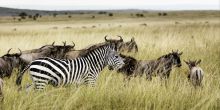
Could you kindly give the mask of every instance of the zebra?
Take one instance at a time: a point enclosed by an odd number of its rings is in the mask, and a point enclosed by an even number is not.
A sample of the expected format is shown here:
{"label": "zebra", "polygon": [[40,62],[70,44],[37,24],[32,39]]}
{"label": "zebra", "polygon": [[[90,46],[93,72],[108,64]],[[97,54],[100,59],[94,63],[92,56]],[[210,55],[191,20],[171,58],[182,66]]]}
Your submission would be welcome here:
{"label": "zebra", "polygon": [[168,79],[173,66],[181,67],[181,64],[180,55],[182,55],[182,52],[178,53],[178,51],[174,52],[173,50],[172,53],[167,54],[160,57],[154,60],[137,60],[134,58],[129,56],[121,55],[122,59],[123,58],[125,63],[123,67],[119,69],[118,68],[118,72],[121,72],[126,74],[128,79],[132,76],[136,77],[137,76],[141,76],[145,74],[147,79],[148,80],[152,80],[152,76],[160,76],[161,79]]}
{"label": "zebra", "polygon": [[123,60],[118,54],[115,49],[115,45],[111,43],[107,43],[100,46],[92,50],[85,55],[74,59],[57,59],[46,57],[40,58],[31,62],[31,64],[26,67],[22,72],[25,72],[29,67],[30,69],[30,75],[32,79],[33,83],[34,86],[36,90],[40,90],[44,89],[46,85],[50,84],[56,87],[58,87],[74,83],[78,85],[85,84],[90,86],[94,86],[99,74],[104,68],[106,65],[111,66],[115,69],[121,68],[124,64]]}
{"label": "zebra", "polygon": [[189,60],[190,61],[185,61],[184,59],[184,61],[188,66],[190,70],[188,74],[188,78],[190,82],[191,80],[191,82],[195,88],[197,86],[201,86],[201,85],[203,78],[204,74],[203,70],[199,67],[197,66],[200,62],[201,64],[201,58],[200,60],[196,61],[198,60],[193,61]]}

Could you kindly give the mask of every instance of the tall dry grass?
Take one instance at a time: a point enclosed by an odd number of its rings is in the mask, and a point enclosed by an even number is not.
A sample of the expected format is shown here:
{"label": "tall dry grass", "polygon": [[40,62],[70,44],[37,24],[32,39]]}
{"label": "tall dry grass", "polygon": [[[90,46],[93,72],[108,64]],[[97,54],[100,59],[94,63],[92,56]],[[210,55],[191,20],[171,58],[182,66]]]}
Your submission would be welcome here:
{"label": "tall dry grass", "polygon": [[[54,88],[50,86],[44,91],[39,92],[33,91],[27,93],[24,91],[18,92],[15,84],[15,80],[17,71],[15,70],[12,77],[9,79],[5,79],[5,86],[4,91],[5,99],[0,108],[6,110],[37,110],[52,109],[56,110],[89,109],[146,109],[153,109],[157,110],[164,109],[183,110],[196,109],[194,110],[220,109],[220,55],[220,22],[215,19],[207,19],[203,20],[199,19],[187,20],[181,19],[180,24],[175,24],[175,19],[165,20],[161,19],[157,20],[139,19],[130,19],[98,20],[94,21],[90,20],[86,21],[70,21],[66,22],[62,21],[58,22],[43,22],[10,23],[0,24],[0,54],[4,55],[9,48],[13,48],[13,52],[18,52],[17,48],[24,50],[37,48],[43,45],[52,43],[55,40],[57,45],[64,41],[68,41],[69,45],[73,40],[76,45],[76,49],[80,49],[92,44],[95,44],[104,41],[104,36],[107,35],[111,36],[122,35],[125,41],[127,41],[134,36],[139,48],[139,53],[135,54],[127,54],[139,59],[153,59],[177,49],[184,52],[180,59],[202,59],[201,67],[202,67],[205,73],[203,83],[203,87],[195,90],[189,82],[188,82],[186,74],[188,70],[187,65],[182,62],[182,68],[174,68],[169,79],[167,86],[163,85],[159,78],[155,78],[150,82],[145,80],[145,78],[134,78],[129,82],[125,84],[123,75],[114,71],[112,72],[106,69],[101,72],[95,87],[92,88],[84,86],[76,87],[75,85],[59,88]],[[27,72],[21,85],[24,86],[31,81]],[[142,23],[147,23],[147,27],[139,25]],[[69,29],[65,29],[66,26],[73,27]],[[97,28],[91,28],[94,24]],[[205,21],[209,21],[209,23],[204,23]],[[53,27],[58,27],[57,29],[53,29]],[[122,28],[118,26],[122,24]],[[85,30],[82,26],[86,26]],[[12,30],[16,27],[16,31]]]}

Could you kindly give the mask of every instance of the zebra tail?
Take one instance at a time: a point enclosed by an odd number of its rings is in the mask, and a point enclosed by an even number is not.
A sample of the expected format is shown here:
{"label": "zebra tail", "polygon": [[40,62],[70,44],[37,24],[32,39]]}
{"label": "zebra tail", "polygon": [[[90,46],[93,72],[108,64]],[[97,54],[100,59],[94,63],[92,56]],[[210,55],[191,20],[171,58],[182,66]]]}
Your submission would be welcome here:
{"label": "zebra tail", "polygon": [[24,70],[20,73],[19,74],[16,80],[16,84],[17,86],[21,85],[22,79],[23,76],[26,70],[29,69],[30,65],[31,66],[31,63],[25,67]]}

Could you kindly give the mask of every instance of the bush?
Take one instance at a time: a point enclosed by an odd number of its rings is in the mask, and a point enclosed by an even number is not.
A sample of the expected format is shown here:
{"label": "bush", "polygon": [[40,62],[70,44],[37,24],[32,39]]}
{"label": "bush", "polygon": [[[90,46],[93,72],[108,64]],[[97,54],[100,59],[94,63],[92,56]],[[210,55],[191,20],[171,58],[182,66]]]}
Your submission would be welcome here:
{"label": "bush", "polygon": [[57,13],[53,13],[53,17],[56,17],[58,14]]}
{"label": "bush", "polygon": [[37,13],[35,15],[36,17],[40,17],[38,16],[41,14]]}
{"label": "bush", "polygon": [[35,16],[34,15],[33,20],[37,20],[37,17]]}
{"label": "bush", "polygon": [[113,13],[109,13],[109,16],[113,16]]}
{"label": "bush", "polygon": [[26,17],[27,15],[27,13],[23,12],[22,12],[17,16],[20,16],[22,19],[22,17]]}
{"label": "bush", "polygon": [[28,15],[28,18],[32,18],[33,16],[32,15]]}
{"label": "bush", "polygon": [[167,16],[167,13],[163,13],[163,16]]}
{"label": "bush", "polygon": [[159,16],[163,15],[161,14],[163,13],[158,13]]}
{"label": "bush", "polygon": [[99,12],[97,13],[99,14],[107,14],[107,12],[101,11]]}
{"label": "bush", "polygon": [[137,13],[136,16],[139,17],[144,17],[144,15],[142,14]]}

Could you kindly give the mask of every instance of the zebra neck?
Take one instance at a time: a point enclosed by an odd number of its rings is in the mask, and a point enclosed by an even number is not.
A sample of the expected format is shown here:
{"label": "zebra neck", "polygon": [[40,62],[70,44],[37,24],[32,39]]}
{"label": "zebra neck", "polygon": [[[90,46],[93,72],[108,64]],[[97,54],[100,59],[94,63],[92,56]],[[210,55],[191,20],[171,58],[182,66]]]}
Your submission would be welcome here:
{"label": "zebra neck", "polygon": [[98,73],[106,66],[105,59],[106,61],[105,56],[105,54],[100,51],[94,51],[90,53],[85,57],[88,61],[90,65],[90,69],[94,72]]}

